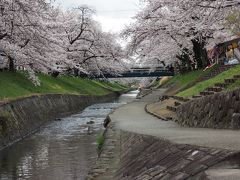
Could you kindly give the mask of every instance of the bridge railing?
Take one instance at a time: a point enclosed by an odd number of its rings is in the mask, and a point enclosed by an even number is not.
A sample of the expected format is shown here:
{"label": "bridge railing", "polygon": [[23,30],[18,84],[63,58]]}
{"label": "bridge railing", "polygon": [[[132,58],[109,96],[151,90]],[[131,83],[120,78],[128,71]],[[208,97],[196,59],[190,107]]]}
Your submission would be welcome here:
{"label": "bridge railing", "polygon": [[118,75],[108,74],[104,74],[100,76],[96,77],[97,78],[104,78],[102,77],[109,78],[128,78],[133,77],[131,78],[138,77],[157,77],[170,76],[174,76],[174,72],[173,71],[165,70],[158,70],[160,71],[148,72],[150,71],[145,72],[147,71],[131,72],[125,72]]}

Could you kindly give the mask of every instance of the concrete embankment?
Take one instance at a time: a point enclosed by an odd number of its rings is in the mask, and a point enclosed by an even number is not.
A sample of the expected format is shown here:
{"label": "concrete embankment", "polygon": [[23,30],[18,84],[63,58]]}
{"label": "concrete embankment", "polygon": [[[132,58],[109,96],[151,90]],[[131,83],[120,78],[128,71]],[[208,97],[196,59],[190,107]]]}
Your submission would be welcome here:
{"label": "concrete embankment", "polygon": [[124,106],[120,108],[110,115],[112,122],[106,134],[106,141],[103,152],[96,167],[89,175],[89,179],[95,179],[99,180],[110,179],[147,180],[151,179],[155,180],[174,179],[174,180],[187,179],[197,180],[204,179],[212,179],[221,178],[227,175],[231,178],[235,179],[239,179],[240,175],[238,162],[231,166],[227,166],[227,170],[223,164],[239,156],[239,132],[235,131],[223,130],[192,128],[183,128],[174,122],[168,121],[164,121],[152,116],[144,111],[144,107],[150,102],[157,101],[158,98],[165,90],[159,90],[139,100]]}
{"label": "concrete embankment", "polygon": [[219,163],[225,161],[238,154],[237,151],[226,150],[222,149],[210,148],[199,146],[183,144],[177,144],[167,140],[146,135],[142,135],[117,129],[115,123],[111,123],[108,127],[106,135],[106,139],[101,156],[99,158],[93,170],[89,174],[87,178],[89,180],[103,180],[107,179],[118,180],[125,180],[123,179],[132,180],[166,180],[181,180],[186,179],[199,180],[207,177],[206,170]]}
{"label": "concrete embankment", "polygon": [[177,122],[183,126],[196,127],[206,128],[229,129],[240,129],[240,90],[235,90],[235,91],[223,93],[218,93],[214,95],[208,96],[193,100],[183,104],[177,108]]}
{"label": "concrete embankment", "polygon": [[1,149],[23,138],[39,129],[43,125],[48,122],[57,118],[59,118],[78,112],[91,105],[97,103],[101,103],[110,102],[117,98],[120,95],[117,93],[113,93],[103,96],[90,96],[54,94],[34,96],[29,97],[9,102],[0,106],[0,149]]}
{"label": "concrete embankment", "polygon": [[176,180],[191,179],[191,178],[196,180],[202,178],[198,174],[205,171],[210,167],[220,162],[233,155],[235,151],[216,149],[190,145],[182,144],[176,144],[171,142],[167,140],[156,138],[149,136],[141,135],[128,132],[122,131],[120,141],[121,146],[120,157],[120,166],[116,173],[115,178],[121,180],[125,179],[148,180],[166,180]]}
{"label": "concrete embankment", "polygon": [[152,92],[152,90],[150,89],[144,89],[140,90],[140,91],[137,96],[137,99],[140,99],[144,97],[145,96],[146,96]]}

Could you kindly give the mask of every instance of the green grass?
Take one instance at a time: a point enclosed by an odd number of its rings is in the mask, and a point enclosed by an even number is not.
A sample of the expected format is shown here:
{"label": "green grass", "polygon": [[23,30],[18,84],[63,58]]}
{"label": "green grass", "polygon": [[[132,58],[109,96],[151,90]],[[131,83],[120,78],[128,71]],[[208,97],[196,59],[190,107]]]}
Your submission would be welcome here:
{"label": "green grass", "polygon": [[31,81],[27,79],[26,74],[18,72],[16,73],[4,72],[0,72],[0,100],[9,99],[15,99],[20,97],[29,96],[35,94],[49,94],[53,93],[62,94],[72,94],[95,95],[105,95],[114,91],[120,91],[128,88],[117,83],[101,82],[96,80],[92,80],[75,77],[65,76],[61,76],[57,78],[53,78],[51,76],[40,74],[38,76],[42,85],[37,87],[33,85]]}
{"label": "green grass", "polygon": [[105,138],[103,134],[102,133],[98,135],[97,138],[97,149],[98,155],[100,155],[105,141]]}
{"label": "green grass", "polygon": [[201,70],[198,70],[194,71],[180,75],[177,75],[175,76],[166,83],[166,84],[170,84],[175,83],[175,82],[179,84],[186,85],[192,82],[194,82],[200,77],[204,74],[206,74]]}
{"label": "green grass", "polygon": [[[223,90],[226,91],[232,91],[240,88],[240,80],[237,80],[237,81],[229,86],[225,89]],[[240,72],[239,73],[240,75]]]}
{"label": "green grass", "polygon": [[108,82],[102,82],[94,80],[92,81],[94,82],[100,86],[107,89],[111,91],[119,91],[119,89],[127,89],[128,87],[123,85],[116,82],[112,83]]}
{"label": "green grass", "polygon": [[[217,83],[223,83],[225,79],[231,78],[235,75],[240,74],[240,65],[237,66],[226,71],[210,79],[203,82],[198,83],[192,87],[188,89],[177,94],[178,96],[185,97],[190,97],[194,95],[198,95],[202,90],[203,92],[206,88],[211,87],[212,87]],[[240,83],[235,83],[235,84],[227,88],[227,90],[231,89],[235,89]]]}
{"label": "green grass", "polygon": [[185,90],[186,89],[190,88],[190,87],[195,85],[198,79],[199,79],[204,76],[208,74],[216,68],[218,67],[216,66],[214,67],[212,67],[212,68],[205,71],[201,70],[197,70],[193,71],[183,74],[179,74],[170,79],[171,80],[166,81],[163,87],[168,87],[172,85],[174,85],[173,88],[175,93],[177,93]]}
{"label": "green grass", "polygon": [[160,80],[155,79],[152,83],[151,87],[156,89],[159,88],[160,84]]}

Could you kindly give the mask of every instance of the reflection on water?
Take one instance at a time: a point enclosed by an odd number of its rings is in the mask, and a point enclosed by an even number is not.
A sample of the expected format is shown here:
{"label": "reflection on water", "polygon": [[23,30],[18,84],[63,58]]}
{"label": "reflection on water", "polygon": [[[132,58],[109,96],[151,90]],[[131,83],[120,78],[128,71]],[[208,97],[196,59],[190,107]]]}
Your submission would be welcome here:
{"label": "reflection on water", "polygon": [[[102,124],[106,116],[115,109],[124,104],[133,100],[139,92],[135,91],[122,95],[116,103],[97,104],[87,108],[82,112],[66,118],[64,118],[60,121],[55,121],[42,128],[42,130],[36,134],[7,148],[0,152],[0,179],[3,180],[16,179],[21,180],[25,179],[44,180],[67,180],[84,179],[91,165],[97,157],[96,146],[96,136],[102,128]],[[88,133],[89,126],[91,126],[92,134]],[[92,125],[86,124],[90,121],[95,121]]]}

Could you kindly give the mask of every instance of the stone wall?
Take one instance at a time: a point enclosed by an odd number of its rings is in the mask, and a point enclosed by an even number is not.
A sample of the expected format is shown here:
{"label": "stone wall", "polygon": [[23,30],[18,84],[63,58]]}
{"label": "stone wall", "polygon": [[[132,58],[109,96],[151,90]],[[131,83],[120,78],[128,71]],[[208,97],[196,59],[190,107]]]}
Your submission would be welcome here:
{"label": "stone wall", "polygon": [[47,122],[56,118],[60,118],[80,111],[89,106],[93,104],[98,103],[110,102],[118,97],[118,93],[113,93],[108,95],[102,96],[91,96],[69,95],[65,95],[57,94],[33,96],[18,100],[13,101],[0,106],[0,149],[1,149],[17,141],[38,130],[41,126]]}
{"label": "stone wall", "polygon": [[177,117],[176,121],[180,124],[184,126],[197,127],[208,128],[231,129],[240,129],[240,90],[235,90],[235,91],[223,93],[218,93],[211,96],[207,96],[187,102],[177,108]]}
{"label": "stone wall", "polygon": [[225,150],[184,144],[176,144],[164,139],[157,138],[150,136],[137,134],[120,130],[116,128],[115,122],[111,122],[106,131],[106,139],[103,148],[103,150],[95,165],[86,178],[88,180],[101,180],[105,179],[124,180],[170,180],[186,180],[184,179],[198,180],[207,179],[202,177],[206,175],[205,171],[209,168],[221,162],[227,161],[240,153],[236,151]]}
{"label": "stone wall", "polygon": [[139,99],[140,99],[147,95],[151,93],[153,91],[150,89],[141,89],[136,98]]}
{"label": "stone wall", "polygon": [[120,165],[115,174],[114,180],[173,180],[184,180],[186,179],[199,180],[202,178],[198,178],[198,174],[205,171],[210,167],[223,161],[234,155],[236,152],[226,150],[207,148],[198,146],[181,144],[176,144],[171,142],[167,140],[155,138],[150,136],[146,136],[122,131],[120,139]]}

